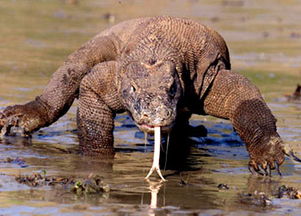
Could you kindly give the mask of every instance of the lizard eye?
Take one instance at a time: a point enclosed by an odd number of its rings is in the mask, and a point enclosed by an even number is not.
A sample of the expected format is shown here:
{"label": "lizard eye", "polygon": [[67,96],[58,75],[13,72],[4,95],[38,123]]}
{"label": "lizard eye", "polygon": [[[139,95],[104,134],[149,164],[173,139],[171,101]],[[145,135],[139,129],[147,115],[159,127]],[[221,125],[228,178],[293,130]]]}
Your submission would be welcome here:
{"label": "lizard eye", "polygon": [[173,96],[175,95],[177,90],[177,86],[176,82],[173,82],[173,83],[170,88],[169,93],[172,97]]}

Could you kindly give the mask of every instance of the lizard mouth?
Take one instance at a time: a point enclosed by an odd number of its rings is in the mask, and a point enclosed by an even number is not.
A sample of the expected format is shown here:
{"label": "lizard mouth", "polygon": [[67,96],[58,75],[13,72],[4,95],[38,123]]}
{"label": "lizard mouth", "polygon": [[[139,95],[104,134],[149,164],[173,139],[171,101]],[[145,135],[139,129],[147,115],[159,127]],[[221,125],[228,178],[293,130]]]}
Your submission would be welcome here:
{"label": "lizard mouth", "polygon": [[137,124],[138,128],[142,131],[144,132],[153,134],[154,132],[154,128],[159,126],[161,128],[161,132],[164,133],[169,133],[171,130],[173,125],[163,125],[165,126],[155,125],[141,124]]}

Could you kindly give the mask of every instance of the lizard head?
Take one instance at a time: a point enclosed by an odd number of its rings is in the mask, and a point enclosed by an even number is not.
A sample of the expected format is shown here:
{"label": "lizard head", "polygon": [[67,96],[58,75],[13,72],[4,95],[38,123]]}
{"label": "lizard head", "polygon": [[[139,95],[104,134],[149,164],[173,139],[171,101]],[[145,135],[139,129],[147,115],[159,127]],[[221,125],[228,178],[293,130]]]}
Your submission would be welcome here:
{"label": "lizard head", "polygon": [[153,59],[148,61],[134,61],[129,63],[125,66],[123,68],[119,78],[119,91],[122,96],[123,102],[139,129],[145,132],[152,133],[155,126],[160,126],[163,132],[168,132],[172,127],[175,121],[177,113],[177,108],[182,92],[182,88],[174,62],[168,61],[158,61]]}

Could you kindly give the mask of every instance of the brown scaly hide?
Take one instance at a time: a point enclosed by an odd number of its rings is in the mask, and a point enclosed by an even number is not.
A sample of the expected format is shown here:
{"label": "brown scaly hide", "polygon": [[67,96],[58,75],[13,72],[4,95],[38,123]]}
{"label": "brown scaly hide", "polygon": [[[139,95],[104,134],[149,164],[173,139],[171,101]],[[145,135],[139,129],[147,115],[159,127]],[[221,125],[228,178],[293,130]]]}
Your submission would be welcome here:
{"label": "brown scaly hide", "polygon": [[207,27],[189,19],[170,17],[151,17],[126,21],[101,32],[68,57],[64,64],[55,72],[42,94],[33,101],[26,104],[7,107],[0,115],[0,128],[3,134],[9,134],[10,126],[21,126],[27,135],[54,122],[68,111],[75,98],[79,97],[79,106],[77,114],[81,153],[89,155],[110,155],[114,153],[113,143],[114,115],[119,112],[128,111],[140,129],[151,132],[154,126],[160,126],[168,132],[183,122],[187,124],[192,113],[201,114],[208,114],[231,120],[234,127],[247,145],[251,157],[250,166],[256,171],[266,168],[270,169],[283,162],[282,142],[276,131],[275,119],[256,88],[243,77],[230,71],[230,62],[228,50],[224,40],[218,33]]}

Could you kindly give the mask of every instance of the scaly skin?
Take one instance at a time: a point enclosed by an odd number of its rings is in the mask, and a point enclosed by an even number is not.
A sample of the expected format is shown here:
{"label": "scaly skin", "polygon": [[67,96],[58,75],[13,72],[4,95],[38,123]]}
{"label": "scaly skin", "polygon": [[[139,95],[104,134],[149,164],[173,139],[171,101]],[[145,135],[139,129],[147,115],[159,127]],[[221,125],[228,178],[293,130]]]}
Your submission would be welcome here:
{"label": "scaly skin", "polygon": [[10,126],[18,126],[24,129],[24,133],[29,134],[54,122],[68,111],[75,98],[79,97],[79,106],[77,115],[80,143],[80,149],[84,155],[114,155],[113,140],[114,118],[116,113],[128,111],[140,129],[147,132],[153,132],[154,126],[160,126],[164,132],[172,132],[173,128],[181,128],[176,125],[187,124],[192,113],[201,114],[207,114],[231,120],[235,128],[245,143],[250,154],[250,171],[268,172],[284,161],[283,143],[276,130],[275,120],[256,87],[245,78],[231,71],[228,49],[223,39],[219,34],[207,27],[188,19],[168,17],[154,17],[137,19],[124,22],[100,33],[68,57],[64,64],[55,72],[42,94],[33,101],[26,104],[7,107],[0,116],[0,128],[4,134],[9,134]]}

